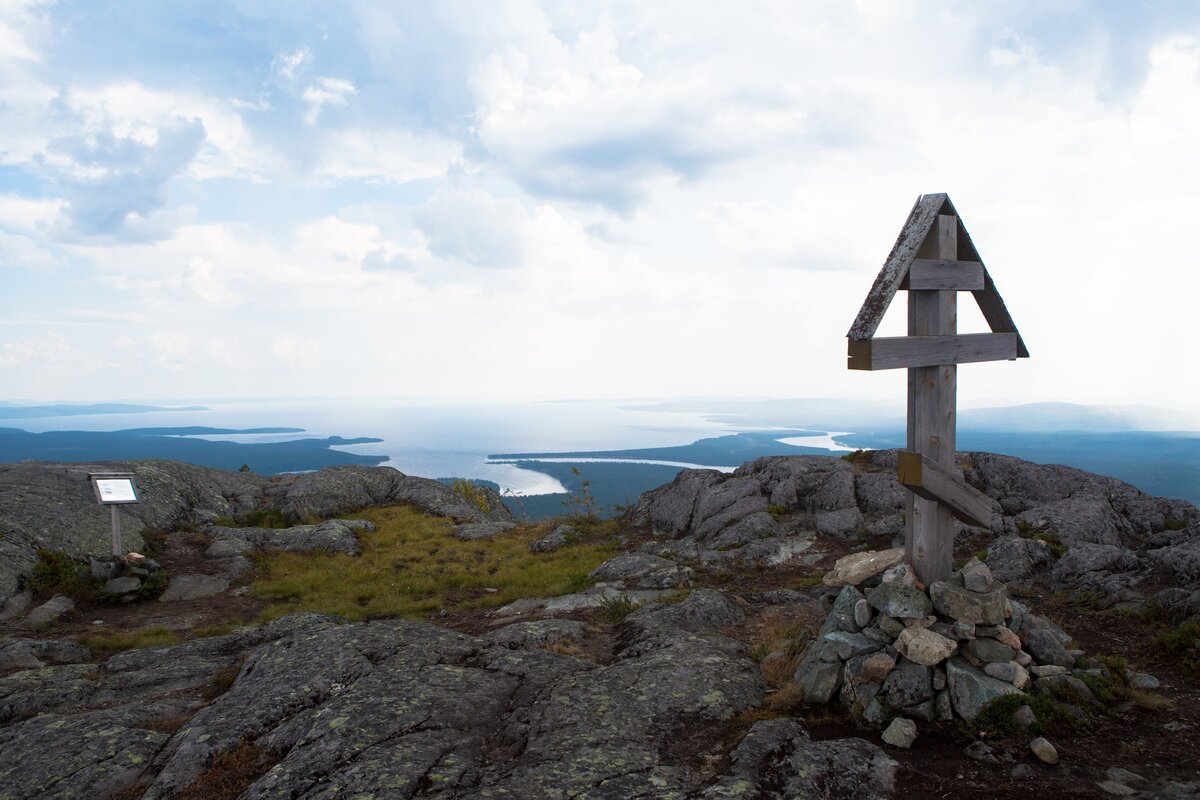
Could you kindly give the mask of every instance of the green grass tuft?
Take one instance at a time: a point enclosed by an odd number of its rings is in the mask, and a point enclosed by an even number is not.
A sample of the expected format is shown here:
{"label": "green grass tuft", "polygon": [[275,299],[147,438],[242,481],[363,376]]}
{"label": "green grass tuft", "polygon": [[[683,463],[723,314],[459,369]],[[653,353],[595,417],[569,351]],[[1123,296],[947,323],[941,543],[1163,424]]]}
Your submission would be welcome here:
{"label": "green grass tuft", "polygon": [[612,544],[581,541],[551,553],[531,553],[528,544],[546,532],[546,526],[524,527],[485,541],[463,541],[450,536],[451,524],[447,519],[426,516],[410,506],[367,509],[356,516],[376,524],[375,532],[360,535],[361,556],[321,553],[274,553],[258,556],[259,577],[251,584],[254,596],[272,603],[262,614],[264,621],[297,611],[313,611],[337,614],[352,620],[393,617],[416,618],[438,612],[498,607],[523,597],[559,595],[581,590],[591,584],[586,575],[614,552]]}
{"label": "green grass tuft", "polygon": [[594,611],[593,616],[597,621],[612,624],[619,624],[631,613],[638,608],[639,604],[633,601],[626,594],[610,598],[604,598]]}
{"label": "green grass tuft", "polygon": [[151,626],[129,631],[116,631],[91,633],[81,636],[79,642],[97,653],[112,653],[178,643],[180,639],[179,635],[161,626]]}

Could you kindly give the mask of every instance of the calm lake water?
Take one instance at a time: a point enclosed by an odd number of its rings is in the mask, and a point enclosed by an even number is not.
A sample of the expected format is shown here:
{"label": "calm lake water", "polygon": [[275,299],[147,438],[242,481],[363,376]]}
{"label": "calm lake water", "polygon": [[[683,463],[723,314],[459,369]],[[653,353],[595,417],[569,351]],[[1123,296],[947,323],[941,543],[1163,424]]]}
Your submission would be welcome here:
{"label": "calm lake water", "polygon": [[185,403],[208,406],[209,410],[15,419],[7,424],[30,431],[69,430],[111,431],[132,428],[202,426],[221,428],[289,427],[304,428],[303,434],[242,434],[205,437],[246,443],[280,441],[311,437],[377,437],[383,442],[341,447],[347,451],[388,457],[386,464],[412,475],[427,477],[467,477],[488,479],[521,495],[566,491],[558,481],[546,475],[506,464],[489,464],[487,456],[492,453],[604,450],[680,445],[732,430],[727,424],[712,422],[699,413],[626,410],[622,406],[640,401],[565,401],[472,403],[447,401],[325,400],[282,400]]}

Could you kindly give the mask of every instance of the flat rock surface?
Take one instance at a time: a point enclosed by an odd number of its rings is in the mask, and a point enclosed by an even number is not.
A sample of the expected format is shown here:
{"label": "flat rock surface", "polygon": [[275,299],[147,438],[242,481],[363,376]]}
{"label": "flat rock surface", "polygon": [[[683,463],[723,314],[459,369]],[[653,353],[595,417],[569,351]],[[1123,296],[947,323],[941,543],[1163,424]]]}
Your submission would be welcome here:
{"label": "flat rock surface", "polygon": [[[612,663],[601,665],[539,649],[538,643],[579,634],[578,623],[524,623],[478,638],[422,623],[397,621],[339,625],[320,615],[296,615],[262,628],[114,656],[101,666],[86,664],[31,669],[0,679],[0,783],[12,798],[81,796],[88,787],[103,796],[143,781],[149,798],[169,798],[205,773],[219,756],[247,742],[273,754],[274,764],[243,791],[244,798],[386,796],[396,791],[422,797],[553,798],[606,786],[602,797],[661,797],[690,790],[688,770],[668,745],[682,724],[724,723],[760,702],[766,685],[741,645],[721,636],[699,635],[675,626],[670,615],[630,622]],[[221,670],[229,673],[229,687],[207,706],[201,696]],[[184,720],[162,732],[166,717]]]}

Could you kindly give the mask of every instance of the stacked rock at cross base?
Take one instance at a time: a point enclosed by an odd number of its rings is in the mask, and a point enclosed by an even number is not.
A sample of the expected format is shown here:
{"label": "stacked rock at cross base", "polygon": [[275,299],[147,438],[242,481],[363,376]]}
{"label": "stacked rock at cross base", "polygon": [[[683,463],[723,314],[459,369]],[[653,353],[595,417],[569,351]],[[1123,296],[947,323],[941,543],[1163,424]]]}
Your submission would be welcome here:
{"label": "stacked rock at cross base", "polygon": [[825,579],[826,585],[842,586],[822,627],[805,652],[793,677],[804,690],[806,704],[828,703],[836,696],[849,712],[880,728],[899,716],[924,721],[974,719],[987,704],[1001,696],[1032,691],[1048,694],[1074,694],[1081,700],[1091,699],[1087,685],[1071,672],[1079,652],[1065,649],[1069,637],[1049,620],[1029,613],[1022,605],[1008,599],[1006,586],[994,578],[987,566],[974,558],[947,580],[934,583],[926,589],[903,560],[903,550],[853,554],[841,559]]}

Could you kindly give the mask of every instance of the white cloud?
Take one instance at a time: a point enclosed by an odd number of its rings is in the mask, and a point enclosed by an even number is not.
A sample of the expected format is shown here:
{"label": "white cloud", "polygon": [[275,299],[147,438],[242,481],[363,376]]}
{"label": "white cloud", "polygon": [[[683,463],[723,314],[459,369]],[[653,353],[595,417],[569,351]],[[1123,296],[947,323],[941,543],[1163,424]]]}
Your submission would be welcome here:
{"label": "white cloud", "polygon": [[308,108],[304,116],[304,123],[308,126],[314,126],[317,122],[323,109],[327,106],[346,106],[350,96],[357,94],[357,90],[351,81],[336,78],[322,77],[304,90],[302,97]]}
{"label": "white cloud", "polygon": [[291,83],[297,80],[299,74],[313,62],[313,53],[309,47],[301,47],[291,52],[282,52],[276,55],[271,64],[272,73],[282,82]]}
{"label": "white cloud", "polygon": [[430,134],[422,134],[400,129],[392,130],[346,129],[331,133],[322,143],[320,160],[315,172],[320,177],[338,180],[351,179],[363,179],[402,183],[420,179],[437,178],[445,176],[453,163],[462,157],[462,143]]}
{"label": "white cloud", "polygon": [[38,30],[45,24],[36,9],[47,4],[41,0],[5,0],[0,6],[0,61],[37,62],[41,60],[41,55],[33,41]]}

